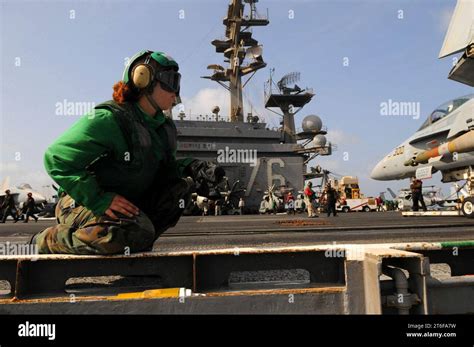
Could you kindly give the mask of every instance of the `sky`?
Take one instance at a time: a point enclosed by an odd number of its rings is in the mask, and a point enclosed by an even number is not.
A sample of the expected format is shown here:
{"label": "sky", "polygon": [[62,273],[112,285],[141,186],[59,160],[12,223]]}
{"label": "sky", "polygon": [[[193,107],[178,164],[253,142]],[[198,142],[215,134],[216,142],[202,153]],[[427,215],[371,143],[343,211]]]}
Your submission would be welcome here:
{"label": "sky", "polygon": [[[328,130],[327,139],[338,146],[332,156],[322,157],[311,163],[341,175],[359,176],[362,192],[370,197],[391,187],[395,191],[408,185],[407,181],[378,182],[370,179],[370,171],[380,159],[416,131],[435,107],[456,97],[474,92],[471,87],[447,79],[454,57],[437,59],[455,4],[455,0],[365,0],[304,1],[300,0],[260,0],[258,4],[258,12],[269,16],[270,25],[253,28],[253,35],[263,46],[263,57],[268,65],[254,76],[244,91],[247,113],[250,107],[272,127],[276,127],[281,119],[263,108],[264,82],[269,78],[269,68],[275,68],[275,80],[292,71],[301,72],[300,87],[312,87],[316,96],[296,117],[296,127],[300,129],[302,120],[306,115],[315,114],[321,117]],[[0,98],[0,180],[9,175],[13,184],[28,182],[37,190],[44,191],[52,182],[43,169],[43,155],[47,147],[63,132],[82,116],[81,107],[89,107],[111,98],[113,84],[121,79],[126,59],[142,49],[165,51],[179,62],[182,75],[181,95],[185,112],[195,114],[209,114],[212,106],[219,105],[224,116],[229,111],[228,93],[216,83],[199,77],[210,74],[206,67],[210,64],[225,64],[210,42],[225,35],[222,20],[226,14],[228,1],[222,0],[87,1],[24,1],[0,0],[1,93]],[[381,115],[381,103],[396,102],[413,102],[420,106],[420,115]],[[441,187],[440,175],[436,174],[430,182]],[[60,110],[64,104],[75,105],[75,110]]]}

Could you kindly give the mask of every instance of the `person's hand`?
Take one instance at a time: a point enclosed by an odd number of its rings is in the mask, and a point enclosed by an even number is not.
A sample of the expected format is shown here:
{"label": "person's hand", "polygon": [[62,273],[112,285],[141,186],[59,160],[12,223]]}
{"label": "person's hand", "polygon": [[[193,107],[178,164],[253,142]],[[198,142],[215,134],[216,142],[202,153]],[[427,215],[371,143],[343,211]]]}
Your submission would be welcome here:
{"label": "person's hand", "polygon": [[132,217],[139,214],[139,208],[122,196],[117,194],[113,199],[110,206],[105,212],[106,215],[113,219],[119,219],[114,212],[119,212],[129,217]]}

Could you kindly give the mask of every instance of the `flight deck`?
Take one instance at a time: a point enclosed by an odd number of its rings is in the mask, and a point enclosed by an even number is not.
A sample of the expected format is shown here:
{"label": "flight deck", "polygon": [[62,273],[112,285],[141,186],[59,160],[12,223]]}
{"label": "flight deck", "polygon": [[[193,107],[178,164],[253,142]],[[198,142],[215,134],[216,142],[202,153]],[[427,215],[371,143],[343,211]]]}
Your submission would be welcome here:
{"label": "flight deck", "polygon": [[[321,214],[316,218],[307,218],[307,214],[245,215],[211,216],[183,216],[176,226],[166,231],[154,244],[154,251],[173,251],[177,249],[206,249],[246,246],[257,247],[267,245],[288,245],[342,243],[376,243],[429,241],[449,241],[474,239],[474,220],[459,216],[427,216],[405,217],[399,212],[356,212],[352,213],[340,213],[335,217]],[[4,224],[0,224],[0,242],[27,242],[33,234],[56,223],[54,219],[35,222],[13,224],[11,220]]]}

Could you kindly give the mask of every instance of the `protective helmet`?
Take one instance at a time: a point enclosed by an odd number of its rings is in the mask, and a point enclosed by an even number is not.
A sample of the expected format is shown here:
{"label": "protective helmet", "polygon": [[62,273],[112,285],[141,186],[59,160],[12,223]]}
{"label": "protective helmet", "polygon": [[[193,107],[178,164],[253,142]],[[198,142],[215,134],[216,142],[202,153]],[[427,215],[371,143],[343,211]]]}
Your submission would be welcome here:
{"label": "protective helmet", "polygon": [[[173,58],[162,52],[156,52],[145,50],[136,54],[130,59],[123,72],[122,81],[127,84],[129,84],[138,89],[145,89],[154,86],[156,81],[159,82],[163,89],[167,91],[176,93],[179,97],[180,83],[180,79],[181,75],[178,72],[179,66]],[[161,67],[157,72],[149,63],[151,59],[155,60]],[[144,62],[137,64],[135,63],[143,57],[147,57]]]}

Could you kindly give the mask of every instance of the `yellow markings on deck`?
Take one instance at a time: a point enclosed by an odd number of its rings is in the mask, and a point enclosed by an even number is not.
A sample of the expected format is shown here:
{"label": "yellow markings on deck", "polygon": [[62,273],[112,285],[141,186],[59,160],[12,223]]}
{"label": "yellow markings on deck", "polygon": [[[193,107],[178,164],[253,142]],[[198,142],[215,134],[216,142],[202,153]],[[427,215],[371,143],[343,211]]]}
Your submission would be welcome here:
{"label": "yellow markings on deck", "polygon": [[141,292],[137,292],[121,293],[115,296],[109,297],[106,299],[113,300],[136,299],[144,299],[167,298],[176,298],[183,297],[191,295],[191,290],[184,288],[166,288],[162,289],[156,289],[146,290]]}

